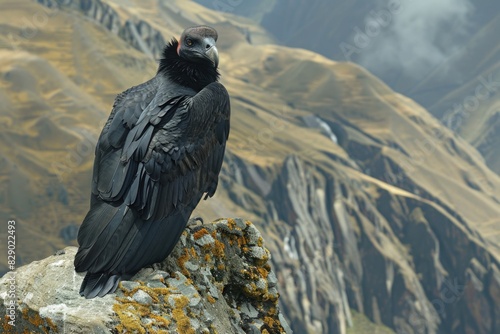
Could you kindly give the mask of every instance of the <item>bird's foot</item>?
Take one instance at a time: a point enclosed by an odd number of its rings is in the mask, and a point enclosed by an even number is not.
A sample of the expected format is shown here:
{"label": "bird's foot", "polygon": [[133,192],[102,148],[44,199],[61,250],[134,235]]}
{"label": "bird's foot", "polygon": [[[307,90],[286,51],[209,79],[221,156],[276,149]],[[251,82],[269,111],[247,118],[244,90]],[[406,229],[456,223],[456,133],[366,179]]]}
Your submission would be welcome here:
{"label": "bird's foot", "polygon": [[204,221],[202,217],[199,216],[188,219],[187,227],[191,229],[197,226],[199,226],[198,224],[198,220],[203,226],[204,222]]}

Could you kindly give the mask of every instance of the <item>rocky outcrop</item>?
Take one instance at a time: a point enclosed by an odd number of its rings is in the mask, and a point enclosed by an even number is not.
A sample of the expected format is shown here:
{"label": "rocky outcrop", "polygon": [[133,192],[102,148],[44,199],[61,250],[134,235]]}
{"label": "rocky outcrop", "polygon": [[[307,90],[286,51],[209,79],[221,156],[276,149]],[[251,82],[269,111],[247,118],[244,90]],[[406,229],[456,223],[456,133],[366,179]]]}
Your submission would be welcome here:
{"label": "rocky outcrop", "polygon": [[[17,269],[15,289],[17,308],[14,328],[8,324],[9,318],[2,318],[4,333],[26,332],[35,333],[224,333],[291,333],[278,305],[277,279],[268,262],[271,253],[264,247],[263,238],[254,225],[241,219],[228,219],[187,229],[173,252],[164,262],[142,270],[130,281],[122,281],[116,294],[88,300],[77,294],[84,275],[75,273],[73,263],[76,247],[68,247],[52,256]],[[5,315],[10,302],[11,273],[0,279],[0,313]]]}
{"label": "rocky outcrop", "polygon": [[148,23],[142,20],[132,19],[128,19],[120,29],[118,35],[124,40],[135,48],[156,59],[160,59],[163,48],[167,44],[161,33],[155,29]]}
{"label": "rocky outcrop", "polygon": [[76,10],[82,13],[86,16],[94,20],[101,25],[115,34],[117,34],[120,28],[120,19],[116,11],[107,4],[99,0],[37,0],[37,2],[51,8],[68,8]]}
{"label": "rocky outcrop", "polygon": [[158,59],[161,57],[161,53],[166,43],[161,33],[148,23],[142,20],[133,18],[129,19],[122,25],[118,13],[111,7],[107,4],[99,0],[37,0],[39,3],[51,8],[64,8],[76,10],[95,21],[119,37],[138,50],[148,55],[153,58]]}
{"label": "rocky outcrop", "polygon": [[269,202],[269,220],[274,219],[274,226],[282,226],[276,231],[265,230],[269,234],[279,234],[283,240],[271,239],[269,247],[273,253],[273,264],[277,271],[282,293],[283,309],[295,330],[306,333],[346,333],[346,326],[352,326],[352,309],[365,314],[374,322],[392,328],[398,333],[497,333],[499,301],[492,293],[497,293],[500,282],[497,259],[488,251],[487,245],[473,232],[463,227],[460,217],[454,217],[438,204],[387,185],[354,179],[339,171],[333,172],[314,167],[295,156],[290,156],[285,161],[267,197]]}

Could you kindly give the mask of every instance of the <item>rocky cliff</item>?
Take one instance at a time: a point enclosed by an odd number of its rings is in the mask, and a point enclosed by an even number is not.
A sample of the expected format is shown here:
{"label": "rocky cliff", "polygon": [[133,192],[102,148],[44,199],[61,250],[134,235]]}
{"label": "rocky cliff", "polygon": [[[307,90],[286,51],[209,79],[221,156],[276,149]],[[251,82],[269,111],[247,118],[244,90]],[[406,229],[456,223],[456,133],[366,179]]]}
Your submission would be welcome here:
{"label": "rocky cliff", "polygon": [[145,268],[129,281],[122,281],[116,293],[103,298],[87,299],[80,297],[78,291],[84,275],[74,272],[73,260],[76,253],[76,247],[68,247],[52,256],[19,268],[15,272],[15,288],[11,290],[11,272],[0,280],[0,314],[5,315],[11,299],[6,292],[15,291],[16,298],[15,327],[9,325],[10,318],[2,317],[2,333],[191,333],[292,333],[278,307],[279,294],[277,288],[277,278],[268,261],[271,256],[260,233],[252,223],[239,219],[225,219],[209,224],[192,227],[184,232],[179,243],[170,256],[162,263],[156,264],[151,268]]}
{"label": "rocky cliff", "polygon": [[114,34],[116,34],[130,45],[153,58],[158,59],[161,57],[161,53],[166,43],[161,33],[146,22],[142,20],[134,18],[130,18],[122,25],[120,16],[117,11],[113,9],[110,5],[99,0],[37,0],[39,3],[51,8],[62,10],[75,10],[83,14],[96,22]]}

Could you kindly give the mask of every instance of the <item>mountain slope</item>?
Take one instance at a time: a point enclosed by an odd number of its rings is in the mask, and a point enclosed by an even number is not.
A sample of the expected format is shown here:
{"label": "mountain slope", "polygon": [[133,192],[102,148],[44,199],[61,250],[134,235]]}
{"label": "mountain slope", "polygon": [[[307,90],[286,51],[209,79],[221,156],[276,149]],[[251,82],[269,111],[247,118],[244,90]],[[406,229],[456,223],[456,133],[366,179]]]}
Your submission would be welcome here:
{"label": "mountain slope", "polygon": [[[498,320],[500,281],[499,273],[500,179],[484,163],[477,151],[442,125],[416,102],[396,93],[371,74],[354,64],[335,62],[309,51],[273,45],[265,30],[250,21],[231,14],[217,13],[188,1],[131,1],[89,2],[93,11],[78,1],[67,1],[67,7],[47,9],[56,2],[42,1],[45,6],[28,0],[3,2],[0,23],[3,39],[0,64],[1,121],[8,126],[2,137],[2,195],[0,203],[5,219],[18,219],[18,254],[25,263],[44,257],[74,238],[74,228],[86,214],[94,143],[117,93],[154,75],[157,66],[153,55],[161,42],[179,34],[186,25],[209,23],[219,30],[222,80],[230,92],[233,111],[231,137],[217,195],[196,209],[207,221],[222,216],[240,216],[255,222],[264,233],[283,298],[281,307],[296,333],[345,333],[355,319],[351,309],[367,316],[372,322],[384,325],[399,333],[495,333],[500,327]],[[25,35],[22,18],[31,19],[37,15],[47,15],[46,24],[36,23],[36,35]],[[139,41],[118,31],[134,20],[143,22]]]}
{"label": "mountain slope", "polygon": [[[498,32],[500,28],[500,3],[486,0],[474,1],[463,0],[450,5],[445,1],[438,2],[424,1],[417,3],[382,1],[375,2],[365,0],[332,2],[323,0],[310,4],[299,1],[276,1],[261,17],[260,22],[280,43],[288,46],[305,48],[322,54],[332,59],[357,62],[375,73],[394,89],[410,97],[428,109],[431,113],[473,145],[483,156],[488,166],[500,175],[500,165],[497,148],[500,141],[500,128],[498,115],[500,99],[500,53]],[[255,1],[252,8],[247,8],[241,14],[251,16],[255,13],[261,13],[261,1]]]}

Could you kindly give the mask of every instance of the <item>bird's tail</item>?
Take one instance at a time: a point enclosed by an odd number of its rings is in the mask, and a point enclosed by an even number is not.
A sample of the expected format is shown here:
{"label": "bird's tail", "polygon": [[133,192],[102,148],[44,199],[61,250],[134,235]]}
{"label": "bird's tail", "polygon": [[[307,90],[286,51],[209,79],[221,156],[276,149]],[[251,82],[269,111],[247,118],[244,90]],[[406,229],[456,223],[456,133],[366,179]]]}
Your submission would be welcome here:
{"label": "bird's tail", "polygon": [[98,199],[94,199],[90,209],[80,228],[78,236],[79,248],[74,260],[75,270],[79,272],[87,272],[79,293],[87,298],[105,295],[114,292],[120,280],[129,279],[143,267],[163,260],[172,250],[179,239],[192,210],[178,210],[167,217],[158,221],[146,221],[126,205],[122,203],[116,206]]}
{"label": "bird's tail", "polygon": [[78,241],[80,246],[74,260],[75,270],[78,272],[87,272],[80,289],[80,295],[85,296],[87,298],[101,297],[116,290],[119,282],[123,277],[123,268],[118,268],[130,245],[134,237],[138,232],[137,222],[134,215],[125,205],[113,206],[98,200],[93,202],[91,207],[80,228],[78,236]]}
{"label": "bird's tail", "polygon": [[136,235],[138,231],[137,225],[133,214],[126,205],[114,206],[102,201],[96,201],[91,207],[79,229],[78,238],[79,248],[74,261],[76,272],[83,272],[89,270],[93,272],[106,271],[113,271],[113,264],[119,262],[119,258],[126,249],[128,245],[126,236],[132,237]]}
{"label": "bird's tail", "polygon": [[88,299],[93,298],[97,296],[102,297],[109,293],[113,293],[116,289],[121,279],[121,275],[116,274],[98,273],[93,273],[87,272],[87,273],[83,281],[79,292],[81,296],[83,296]]}

